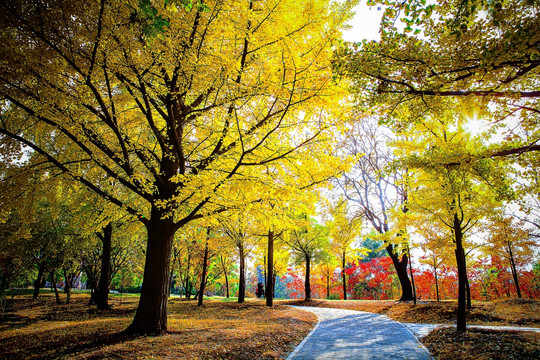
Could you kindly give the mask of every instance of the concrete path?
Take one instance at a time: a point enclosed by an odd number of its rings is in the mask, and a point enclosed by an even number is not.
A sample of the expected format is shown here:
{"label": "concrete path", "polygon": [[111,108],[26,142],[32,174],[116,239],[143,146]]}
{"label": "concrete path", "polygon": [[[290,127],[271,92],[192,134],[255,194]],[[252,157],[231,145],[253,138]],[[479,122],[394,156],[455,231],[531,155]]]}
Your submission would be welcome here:
{"label": "concrete path", "polygon": [[370,313],[351,310],[328,308],[293,306],[293,307],[314,313],[318,316],[319,322],[312,331],[304,340],[289,356],[286,360],[308,360],[359,359],[382,360],[390,359],[427,360],[431,359],[427,350],[410,330],[400,323],[392,320],[385,316]]}

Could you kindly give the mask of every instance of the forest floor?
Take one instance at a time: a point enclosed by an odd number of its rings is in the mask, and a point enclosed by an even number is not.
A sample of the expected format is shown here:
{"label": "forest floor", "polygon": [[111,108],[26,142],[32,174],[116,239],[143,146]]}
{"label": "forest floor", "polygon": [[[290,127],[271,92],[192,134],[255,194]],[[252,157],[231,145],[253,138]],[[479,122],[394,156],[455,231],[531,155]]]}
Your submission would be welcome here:
{"label": "forest floor", "polygon": [[[489,330],[469,328],[465,334],[458,333],[454,328],[441,328],[433,331],[428,335],[420,339],[435,359],[442,360],[468,359],[473,360],[506,359],[540,359],[540,333],[536,332]],[[348,300],[323,300],[301,301],[279,301],[280,304],[339,308],[371,312],[385,315],[397,321],[408,323],[455,324],[456,320],[457,302],[453,301],[436,302],[432,301],[423,301],[415,305],[405,302],[399,302],[394,300],[380,301]],[[467,315],[467,325],[474,325],[540,327],[540,301],[519,299],[505,299],[491,302],[473,302],[472,306]]]}
{"label": "forest floor", "polygon": [[242,304],[205,299],[203,306],[199,308],[194,301],[185,301],[173,297],[169,302],[168,333],[162,336],[131,336],[121,333],[132,321],[139,297],[110,297],[111,310],[100,312],[88,304],[89,294],[74,294],[70,305],[56,305],[53,294],[43,293],[36,301],[29,295],[18,295],[13,298],[9,297],[5,311],[0,314],[0,359],[103,359],[281,359],[286,357],[302,340],[317,322],[316,315],[280,305],[268,309],[262,301],[248,301]]}
{"label": "forest floor", "polygon": [[[131,336],[121,333],[132,321],[138,301],[138,296],[117,296],[113,293],[110,298],[111,310],[100,312],[87,305],[89,294],[74,294],[70,305],[56,305],[53,294],[44,291],[38,300],[31,299],[31,294],[8,296],[6,307],[0,314],[0,359],[51,359],[55,358],[78,359],[161,359],[170,358],[193,359],[283,359],[301,342],[317,321],[315,315],[284,306],[288,304],[343,308],[383,314],[401,322],[455,324],[456,302],[422,302],[416,305],[394,301],[348,301],[316,300],[308,302],[300,301],[277,301],[275,308],[267,308],[262,300],[249,299],[243,304],[223,299],[205,299],[203,307],[197,307],[195,302],[171,298],[169,304],[168,333],[160,337]],[[540,333],[471,329],[463,335],[450,328],[443,328],[432,332],[421,340],[437,360],[452,359],[540,359]],[[468,316],[468,324],[540,327],[540,301],[510,299],[491,302],[474,302]]]}

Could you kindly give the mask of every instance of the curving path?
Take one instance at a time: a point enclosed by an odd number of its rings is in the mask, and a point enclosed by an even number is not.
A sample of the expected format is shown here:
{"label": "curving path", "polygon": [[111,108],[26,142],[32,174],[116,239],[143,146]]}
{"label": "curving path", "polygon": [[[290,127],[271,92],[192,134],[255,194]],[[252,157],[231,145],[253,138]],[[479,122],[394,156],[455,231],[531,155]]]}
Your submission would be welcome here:
{"label": "curving path", "polygon": [[318,317],[319,321],[313,330],[289,356],[286,360],[305,360],[362,359],[379,360],[393,359],[426,360],[432,359],[426,348],[421,344],[413,333],[403,325],[385,316],[364,312],[351,310],[327,308],[292,306],[299,309],[315,313]]}

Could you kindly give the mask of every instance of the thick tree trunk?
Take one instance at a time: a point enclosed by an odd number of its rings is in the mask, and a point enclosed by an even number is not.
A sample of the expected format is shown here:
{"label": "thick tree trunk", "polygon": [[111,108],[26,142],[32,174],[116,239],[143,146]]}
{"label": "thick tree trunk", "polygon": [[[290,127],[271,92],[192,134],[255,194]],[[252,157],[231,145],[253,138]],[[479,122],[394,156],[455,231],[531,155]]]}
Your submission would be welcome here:
{"label": "thick tree trunk", "polygon": [[513,253],[510,242],[508,242],[507,245],[508,246],[509,258],[511,267],[511,271],[513,276],[514,282],[515,285],[518,298],[522,297],[519,283],[517,271],[513,255]]}
{"label": "thick tree trunk", "polygon": [[160,334],[167,331],[168,276],[169,272],[172,247],[172,243],[175,231],[174,223],[172,217],[162,218],[163,213],[152,206],[151,216],[146,226],[148,235],[146,256],[142,288],[139,303],[136,314],[132,323],[126,330],[127,333],[138,334]]}
{"label": "thick tree trunk", "polygon": [[266,298],[266,306],[273,306],[273,300],[274,296],[273,292],[274,268],[274,262],[273,258],[274,252],[274,235],[273,231],[268,231],[268,245],[267,249],[268,255],[267,267],[266,282],[266,288],[265,292]]}
{"label": "thick tree trunk", "polygon": [[40,263],[38,269],[38,274],[36,280],[34,281],[33,298],[36,299],[37,299],[39,295],[39,291],[42,283],[43,277],[45,270],[45,265],[44,263]]}
{"label": "thick tree trunk", "polygon": [[461,332],[466,332],[466,286],[467,278],[466,269],[465,254],[462,243],[463,235],[460,222],[457,215],[455,213],[454,218],[453,229],[455,237],[456,245],[455,253],[458,270],[458,300],[457,323],[457,330]]}
{"label": "thick tree trunk", "polygon": [[238,303],[243,303],[245,299],[245,260],[244,247],[242,243],[238,243],[239,254],[240,262],[239,284],[238,297]]}
{"label": "thick tree trunk", "polygon": [[205,290],[206,280],[207,265],[208,259],[208,252],[209,254],[208,245],[208,241],[210,234],[210,228],[207,228],[207,234],[206,238],[204,254],[203,259],[203,263],[201,279],[200,287],[199,289],[198,306],[202,306],[203,302],[204,288]]}
{"label": "thick tree trunk", "polygon": [[347,295],[346,276],[345,272],[346,260],[346,255],[345,251],[343,251],[342,256],[342,279],[343,295],[343,299],[346,300],[347,300]]}
{"label": "thick tree trunk", "polygon": [[95,294],[95,302],[99,310],[107,310],[109,307],[108,303],[109,287],[111,268],[112,235],[113,229],[112,223],[108,223],[103,229],[103,234],[98,234],[98,236],[102,242],[101,270],[100,277]]}
{"label": "thick tree trunk", "polygon": [[307,301],[311,300],[311,294],[310,275],[310,263],[311,259],[310,256],[306,256],[305,261],[306,259],[306,264],[305,283],[305,300]]}
{"label": "thick tree trunk", "polygon": [[404,253],[400,261],[397,254],[394,253],[393,245],[387,245],[386,249],[392,261],[401,286],[402,291],[402,295],[399,301],[409,301],[413,300],[413,295],[412,286],[408,276],[407,271],[408,257]]}
{"label": "thick tree trunk", "polygon": [[62,304],[61,303],[60,297],[56,282],[56,269],[52,269],[50,273],[51,285],[52,289],[54,290],[56,303],[58,305]]}

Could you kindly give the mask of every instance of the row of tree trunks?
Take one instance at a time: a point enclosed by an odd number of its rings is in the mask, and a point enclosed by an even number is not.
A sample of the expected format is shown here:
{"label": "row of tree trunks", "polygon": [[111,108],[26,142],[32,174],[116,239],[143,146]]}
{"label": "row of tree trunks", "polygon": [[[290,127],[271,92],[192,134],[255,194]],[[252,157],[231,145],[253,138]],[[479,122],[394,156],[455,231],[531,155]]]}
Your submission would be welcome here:
{"label": "row of tree trunks", "polygon": [[268,255],[266,275],[266,287],[265,291],[266,301],[266,306],[273,306],[274,290],[273,292],[274,286],[274,262],[273,258],[274,252],[274,235],[273,231],[269,230],[268,235],[268,244],[267,253]]}

